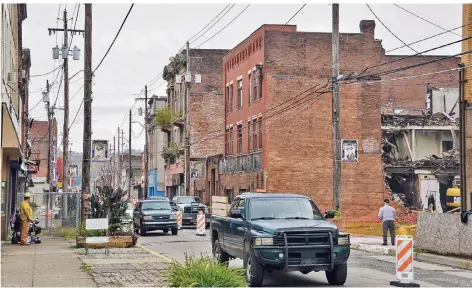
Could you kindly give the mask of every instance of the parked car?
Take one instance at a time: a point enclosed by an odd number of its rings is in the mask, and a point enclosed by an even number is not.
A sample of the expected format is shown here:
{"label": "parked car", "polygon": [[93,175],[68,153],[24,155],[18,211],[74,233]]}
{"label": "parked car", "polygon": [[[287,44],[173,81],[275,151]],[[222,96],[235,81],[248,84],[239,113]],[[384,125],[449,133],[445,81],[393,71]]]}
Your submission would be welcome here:
{"label": "parked car", "polygon": [[332,285],[343,285],[347,277],[347,261],[350,255],[350,241],[349,234],[341,233],[335,225],[324,219],[335,217],[334,212],[329,211],[323,216],[314,202],[308,197],[301,195],[291,194],[243,193],[235,198],[232,203],[228,217],[213,216],[211,223],[211,240],[213,255],[220,263],[227,263],[231,259],[238,258],[242,259],[246,274],[246,279],[249,286],[262,286],[264,271],[271,272],[275,270],[288,271],[299,271],[304,274],[314,271],[325,271],[328,283]]}
{"label": "parked car", "polygon": [[211,216],[208,212],[208,207],[200,202],[200,198],[195,196],[175,196],[172,200],[178,210],[182,212],[182,225],[192,226],[196,225],[197,219],[197,214],[201,211],[205,214],[205,218],[207,226],[209,226]]}
{"label": "parked car", "polygon": [[165,234],[171,231],[172,235],[178,235],[178,228],[176,220],[177,216],[173,210],[168,200],[142,200],[137,203],[133,213],[133,220],[134,230],[142,236],[146,235],[148,231],[162,230]]}
{"label": "parked car", "polygon": [[133,215],[134,207],[131,203],[127,203],[127,208],[125,212],[125,214],[121,219],[123,224],[124,223],[131,223],[133,218]]}

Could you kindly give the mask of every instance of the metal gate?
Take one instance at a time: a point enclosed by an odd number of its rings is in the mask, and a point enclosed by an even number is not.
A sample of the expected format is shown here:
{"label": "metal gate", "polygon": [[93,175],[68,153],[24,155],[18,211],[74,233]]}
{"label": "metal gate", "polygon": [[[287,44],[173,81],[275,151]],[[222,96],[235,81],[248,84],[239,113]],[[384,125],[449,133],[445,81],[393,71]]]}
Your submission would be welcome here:
{"label": "metal gate", "polygon": [[[30,204],[33,211],[33,217],[40,220],[39,226],[50,232],[55,232],[59,231],[63,228],[74,228],[78,227],[80,219],[80,206],[81,196],[80,192],[45,192],[41,193],[31,193]],[[17,206],[18,211],[21,203],[24,199],[24,193],[18,193]]]}

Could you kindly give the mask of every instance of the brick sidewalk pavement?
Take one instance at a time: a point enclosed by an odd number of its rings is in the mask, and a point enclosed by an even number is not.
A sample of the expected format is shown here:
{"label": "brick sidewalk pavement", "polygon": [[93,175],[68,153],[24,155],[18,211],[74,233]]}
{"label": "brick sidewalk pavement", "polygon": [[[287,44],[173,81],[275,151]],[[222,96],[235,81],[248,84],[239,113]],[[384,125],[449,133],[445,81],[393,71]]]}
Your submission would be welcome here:
{"label": "brick sidewalk pavement", "polygon": [[104,249],[89,249],[89,255],[85,255],[85,249],[77,249],[75,250],[82,262],[83,269],[91,275],[99,287],[114,287],[118,286],[123,287],[160,287],[165,286],[163,276],[168,266],[168,260],[157,254],[153,254],[139,247],[132,248],[113,248],[109,250],[109,255],[106,257]]}

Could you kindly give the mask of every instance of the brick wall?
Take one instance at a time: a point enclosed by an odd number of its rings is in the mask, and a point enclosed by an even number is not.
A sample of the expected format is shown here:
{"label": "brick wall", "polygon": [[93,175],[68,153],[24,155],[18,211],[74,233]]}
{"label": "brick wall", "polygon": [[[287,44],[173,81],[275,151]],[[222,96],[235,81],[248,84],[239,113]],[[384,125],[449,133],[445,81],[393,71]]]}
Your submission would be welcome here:
{"label": "brick wall", "polygon": [[[394,107],[411,108],[425,108],[425,84],[430,83],[433,87],[442,88],[458,88],[459,74],[458,70],[450,72],[430,75],[422,77],[417,77],[399,81],[387,81],[382,83],[382,104],[387,104],[392,101]],[[395,78],[402,78],[414,75],[418,75],[447,70],[457,68],[461,58],[448,58],[450,59],[440,61],[404,71],[383,76],[383,80]],[[384,65],[367,71],[365,75],[393,70],[402,67],[414,65],[439,59],[445,56],[415,56],[407,59]],[[406,56],[382,55],[382,63],[394,61]]]}
{"label": "brick wall", "polygon": [[[38,172],[35,176],[38,177],[47,177],[48,167],[48,158],[49,140],[49,136],[48,132],[49,130],[48,121],[34,121],[30,130],[30,139],[32,143],[31,153],[31,160],[40,160],[40,164]],[[57,125],[53,120],[53,137],[57,139]]]}
{"label": "brick wall", "polygon": [[466,112],[466,165],[466,177],[467,181],[466,185],[467,189],[467,205],[468,209],[472,209],[471,203],[472,199],[472,143],[472,110],[470,107]]}

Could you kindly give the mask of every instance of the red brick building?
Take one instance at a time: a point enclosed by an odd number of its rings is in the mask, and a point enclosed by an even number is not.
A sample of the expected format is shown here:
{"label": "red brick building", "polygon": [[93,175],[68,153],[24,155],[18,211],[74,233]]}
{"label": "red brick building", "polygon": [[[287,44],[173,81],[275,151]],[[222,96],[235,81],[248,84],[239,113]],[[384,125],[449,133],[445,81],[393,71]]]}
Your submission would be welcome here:
{"label": "red brick building", "polygon": [[[33,175],[33,179],[36,178],[40,182],[46,182],[48,171],[48,162],[49,140],[49,128],[48,121],[34,121],[29,131],[32,144],[31,155],[30,159],[34,161],[39,160],[39,165],[37,173]],[[52,133],[53,139],[57,139],[57,124],[54,119]]]}
{"label": "red brick building", "polygon": [[[332,73],[332,33],[297,32],[296,26],[264,25],[233,49],[223,58],[225,98],[225,146],[224,157],[220,162],[219,195],[234,196],[244,191],[290,192],[310,195],[323,209],[332,208],[333,148],[331,98],[329,81]],[[457,87],[450,73],[399,82],[394,85],[389,82],[358,81],[351,84],[343,84],[340,88],[341,110],[341,138],[357,142],[357,161],[342,163],[342,197],[343,219],[374,218],[384,197],[383,168],[381,158],[381,106],[390,102],[400,106],[425,107],[424,83],[431,81],[450,81],[452,87]],[[375,21],[363,20],[360,24],[360,33],[340,33],[340,75],[357,75],[365,69],[400,56],[386,56],[380,40],[374,39]],[[381,80],[448,69],[456,67],[456,58],[438,64],[427,65],[400,73],[389,75]],[[435,59],[430,56],[420,56],[369,70],[364,75],[419,63]]]}
{"label": "red brick building", "polygon": [[[224,107],[223,90],[221,85],[224,81],[222,58],[229,50],[213,49],[190,49],[189,54],[190,58],[189,69],[192,74],[191,78],[189,115],[190,119],[190,166],[191,172],[189,194],[200,196],[203,202],[209,203],[210,199],[210,184],[207,178],[206,167],[207,157],[223,153],[224,136],[214,132],[216,127],[224,127]],[[162,154],[166,161],[165,172],[166,195],[171,198],[177,195],[184,195],[184,152],[185,128],[184,114],[186,110],[186,87],[185,80],[186,62],[185,55],[185,50],[173,58],[170,64],[165,67],[163,76],[167,83],[168,106],[172,114],[172,125],[163,129],[167,134],[167,145]]]}

